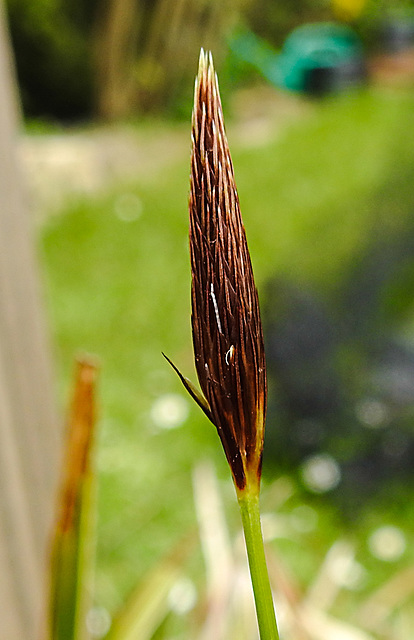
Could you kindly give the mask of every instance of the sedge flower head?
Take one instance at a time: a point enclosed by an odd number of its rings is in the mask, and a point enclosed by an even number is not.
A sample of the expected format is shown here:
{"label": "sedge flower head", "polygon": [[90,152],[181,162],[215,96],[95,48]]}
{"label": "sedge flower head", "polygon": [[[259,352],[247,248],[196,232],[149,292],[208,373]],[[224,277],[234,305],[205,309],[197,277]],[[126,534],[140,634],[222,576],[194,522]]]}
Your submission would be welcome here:
{"label": "sedge flower head", "polygon": [[195,364],[202,395],[193,386],[173,365],[187,389],[216,427],[229,463],[237,491],[259,487],[261,471],[267,391],[264,346],[258,299],[244,226],[242,221],[232,162],[225,131],[217,78],[211,55],[201,51],[198,75],[196,79],[192,123],[192,145],[189,207],[190,223],[190,250],[192,281],[191,293],[192,309],[192,329]]}

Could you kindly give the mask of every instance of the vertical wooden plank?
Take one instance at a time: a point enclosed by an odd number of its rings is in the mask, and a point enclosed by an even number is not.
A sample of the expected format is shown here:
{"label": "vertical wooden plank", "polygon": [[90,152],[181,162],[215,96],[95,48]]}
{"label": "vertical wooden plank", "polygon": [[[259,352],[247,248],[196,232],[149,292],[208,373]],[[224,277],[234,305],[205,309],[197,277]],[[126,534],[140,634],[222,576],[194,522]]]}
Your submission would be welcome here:
{"label": "vertical wooden plank", "polygon": [[44,586],[46,551],[53,511],[60,437],[53,401],[54,394],[46,335],[42,314],[38,272],[28,206],[19,163],[18,142],[20,117],[3,4],[0,0],[0,599],[1,605],[0,640],[29,640],[37,638]]}

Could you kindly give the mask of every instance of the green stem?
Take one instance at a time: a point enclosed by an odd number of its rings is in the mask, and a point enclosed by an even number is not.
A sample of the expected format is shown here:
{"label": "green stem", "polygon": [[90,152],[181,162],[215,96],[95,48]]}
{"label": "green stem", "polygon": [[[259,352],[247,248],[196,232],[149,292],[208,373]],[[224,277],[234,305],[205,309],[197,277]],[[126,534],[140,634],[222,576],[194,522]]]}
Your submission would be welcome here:
{"label": "green stem", "polygon": [[243,526],[252,583],[256,607],[257,618],[261,640],[279,640],[272,595],[266,562],[260,519],[259,496],[258,492],[252,493],[246,490],[238,493],[238,500],[240,508]]}

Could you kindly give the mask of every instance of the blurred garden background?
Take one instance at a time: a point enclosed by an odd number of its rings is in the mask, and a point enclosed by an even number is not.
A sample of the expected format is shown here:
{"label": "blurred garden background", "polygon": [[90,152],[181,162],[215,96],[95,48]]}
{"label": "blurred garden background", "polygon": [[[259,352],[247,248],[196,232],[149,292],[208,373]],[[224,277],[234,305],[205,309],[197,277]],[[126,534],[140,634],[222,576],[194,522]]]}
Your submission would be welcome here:
{"label": "blurred garden background", "polygon": [[269,376],[269,397],[262,507],[281,633],[284,640],[412,640],[414,624],[414,4],[410,1],[205,0],[6,0],[6,8],[23,114],[19,147],[42,274],[42,290],[53,351],[56,403],[64,416],[75,355],[94,353],[101,363],[96,463],[99,481],[95,588],[87,625],[93,638],[105,637],[114,615],[140,583],[149,621],[139,640],[237,639],[257,638],[246,566],[240,542],[240,524],[230,476],[215,430],[188,397],[161,354],[165,352],[190,379],[197,380],[192,359],[187,211],[192,93],[200,46],[213,50],[239,194],[262,309]]}

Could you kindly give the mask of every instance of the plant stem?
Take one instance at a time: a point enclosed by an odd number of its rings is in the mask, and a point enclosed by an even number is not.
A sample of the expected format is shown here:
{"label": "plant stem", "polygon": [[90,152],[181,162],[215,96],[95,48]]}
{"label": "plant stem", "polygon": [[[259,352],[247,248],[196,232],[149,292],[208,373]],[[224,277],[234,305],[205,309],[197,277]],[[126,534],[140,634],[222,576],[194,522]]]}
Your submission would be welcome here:
{"label": "plant stem", "polygon": [[277,627],[272,594],[266,562],[260,518],[259,495],[258,491],[250,492],[248,489],[238,493],[238,500],[240,508],[253,589],[260,636],[260,640],[279,640],[279,635]]}

